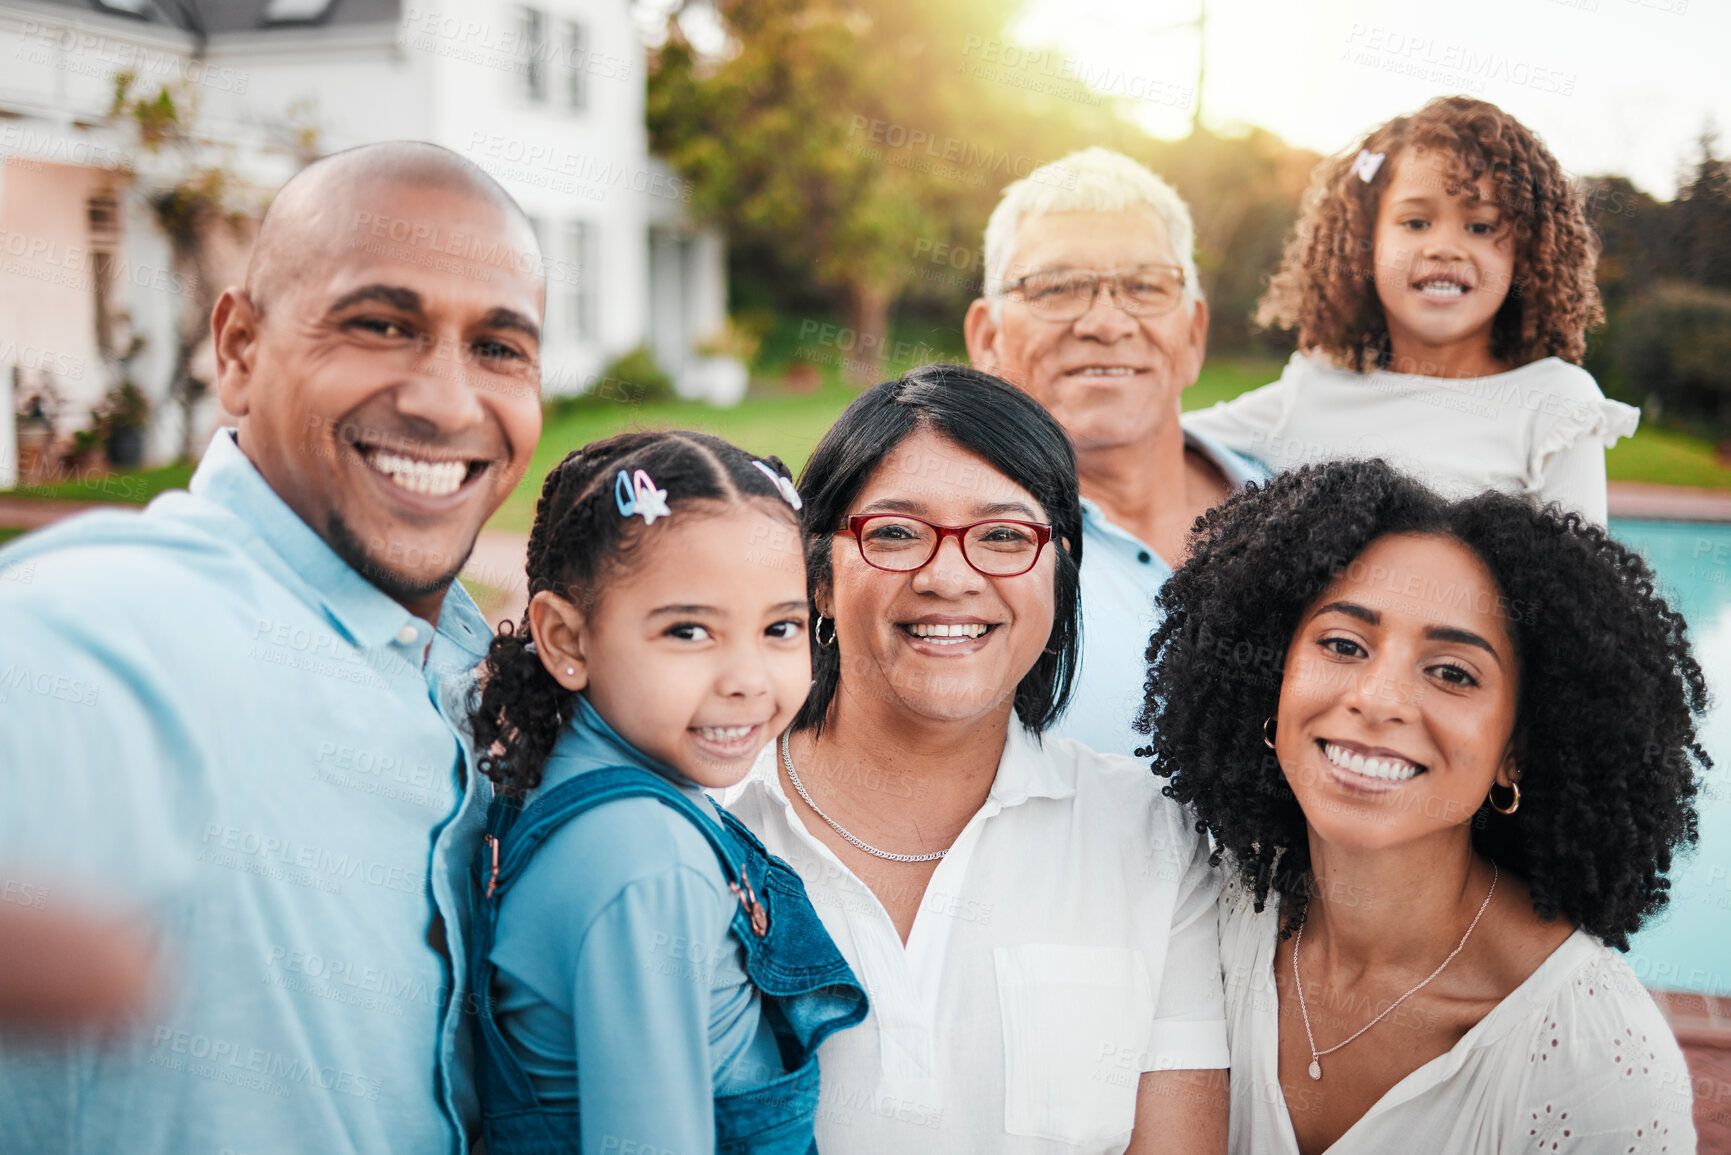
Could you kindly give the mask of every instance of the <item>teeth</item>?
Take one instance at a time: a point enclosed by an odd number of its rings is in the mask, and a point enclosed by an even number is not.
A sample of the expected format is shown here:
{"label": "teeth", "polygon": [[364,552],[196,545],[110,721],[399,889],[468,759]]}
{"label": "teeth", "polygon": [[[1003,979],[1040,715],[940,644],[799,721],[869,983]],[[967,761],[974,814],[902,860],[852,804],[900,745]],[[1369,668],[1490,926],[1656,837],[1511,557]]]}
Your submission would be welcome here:
{"label": "teeth", "polygon": [[426,461],[376,449],[362,450],[363,457],[371,468],[390,478],[398,485],[413,492],[433,496],[444,496],[455,492],[463,483],[469,472],[468,463],[463,461]]}
{"label": "teeth", "polygon": [[1125,376],[1134,375],[1136,369],[1129,367],[1118,366],[1116,367],[1088,367],[1078,371],[1080,375],[1109,376]]}
{"label": "teeth", "polygon": [[988,628],[986,624],[976,622],[957,624],[939,624],[917,623],[909,626],[909,632],[918,637],[933,639],[946,639],[963,640],[976,638],[984,634]]}
{"label": "teeth", "polygon": [[1387,781],[1405,781],[1415,776],[1419,771],[1419,766],[1403,759],[1389,757],[1371,758],[1327,742],[1324,746],[1325,755],[1331,763],[1355,774]]}
{"label": "teeth", "polygon": [[1454,282],[1435,281],[1423,283],[1418,286],[1419,291],[1427,295],[1443,297],[1453,297],[1461,295],[1467,291],[1465,286]]}
{"label": "teeth", "polygon": [[698,733],[707,740],[723,743],[742,741],[750,736],[756,726],[732,726],[728,727],[697,727]]}

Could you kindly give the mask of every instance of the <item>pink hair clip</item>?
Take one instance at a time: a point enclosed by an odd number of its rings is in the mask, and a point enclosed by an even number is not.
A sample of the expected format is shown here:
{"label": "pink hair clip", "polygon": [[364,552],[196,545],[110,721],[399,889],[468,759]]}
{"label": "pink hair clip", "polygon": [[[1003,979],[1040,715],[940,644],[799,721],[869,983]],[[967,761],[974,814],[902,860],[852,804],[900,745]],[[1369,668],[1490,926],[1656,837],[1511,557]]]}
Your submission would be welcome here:
{"label": "pink hair clip", "polygon": [[666,502],[667,491],[656,487],[649,474],[644,469],[638,469],[633,476],[622,469],[617,474],[615,488],[616,504],[621,515],[627,518],[636,515],[641,515],[646,526],[651,525],[657,517],[670,516],[670,510]]}
{"label": "pink hair clip", "polygon": [[760,459],[752,463],[768,477],[778,490],[781,495],[796,512],[802,509],[803,502],[796,488],[791,480],[779,474],[771,467]]}

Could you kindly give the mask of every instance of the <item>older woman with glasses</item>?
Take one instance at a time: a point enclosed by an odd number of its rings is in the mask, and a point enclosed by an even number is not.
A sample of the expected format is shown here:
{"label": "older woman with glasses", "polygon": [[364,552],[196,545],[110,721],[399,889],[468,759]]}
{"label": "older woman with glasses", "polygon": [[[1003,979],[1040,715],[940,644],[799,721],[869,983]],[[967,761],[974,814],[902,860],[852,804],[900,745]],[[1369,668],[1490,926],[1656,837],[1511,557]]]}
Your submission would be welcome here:
{"label": "older woman with glasses", "polygon": [[1216,880],[1192,820],[1136,762],[1042,735],[1066,705],[1078,657],[1081,520],[1073,452],[1060,426],[1029,396],[973,369],[939,365],[878,386],[852,404],[818,447],[801,480],[814,619],[814,690],[790,731],[764,754],[733,811],[801,875],[827,929],[872,995],[866,1023],[823,1044],[818,1146],[827,1153],[1225,1151],[1223,992],[1216,944]]}

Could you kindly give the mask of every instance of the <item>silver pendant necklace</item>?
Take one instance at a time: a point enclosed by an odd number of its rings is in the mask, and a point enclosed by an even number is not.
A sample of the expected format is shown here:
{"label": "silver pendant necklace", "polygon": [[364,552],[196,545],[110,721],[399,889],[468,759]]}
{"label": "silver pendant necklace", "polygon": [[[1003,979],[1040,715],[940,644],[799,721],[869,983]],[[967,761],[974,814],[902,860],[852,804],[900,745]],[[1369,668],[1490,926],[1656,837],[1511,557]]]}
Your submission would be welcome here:
{"label": "silver pendant necklace", "polygon": [[780,754],[790,781],[799,795],[810,808],[841,837],[855,847],[878,858],[899,862],[927,862],[941,859],[948,853],[948,848],[934,852],[916,855],[897,854],[879,849],[868,844],[845,829],[817,806],[805,789],[796,771],[790,755],[789,732],[784,731],[780,741]]}
{"label": "silver pendant necklace", "polygon": [[1319,1081],[1322,1077],[1321,1057],[1343,1048],[1386,1017],[1411,996],[1435,979],[1463,949],[1487,908],[1496,887],[1499,874],[1498,866],[1493,861],[1493,877],[1488,891],[1477,913],[1457,946],[1429,976],[1405,993],[1363,1027],[1343,1041],[1325,1050],[1318,1051],[1315,1046],[1299,972],[1299,953],[1302,943],[1304,923],[1300,923],[1293,953],[1293,975],[1308,1043],[1312,1056],[1308,1069],[1309,1078]]}

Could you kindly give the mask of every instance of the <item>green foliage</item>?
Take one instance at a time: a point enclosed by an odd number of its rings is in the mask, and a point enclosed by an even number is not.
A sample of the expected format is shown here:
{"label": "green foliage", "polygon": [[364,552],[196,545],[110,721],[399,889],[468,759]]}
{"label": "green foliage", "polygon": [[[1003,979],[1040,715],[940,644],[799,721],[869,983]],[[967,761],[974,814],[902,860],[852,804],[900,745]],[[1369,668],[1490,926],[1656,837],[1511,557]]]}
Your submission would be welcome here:
{"label": "green foliage", "polygon": [[1669,417],[1704,422],[1722,434],[1731,434],[1731,293],[1687,284],[1662,283],[1650,295],[1633,302],[1620,312],[1611,353],[1624,389],[1658,401],[1661,410]]}
{"label": "green foliage", "polygon": [[802,295],[847,313],[849,326],[876,337],[886,332],[890,308],[923,271],[917,258],[940,244],[973,246],[1002,185],[1084,143],[1108,142],[1131,135],[1106,109],[1078,101],[1060,101],[969,72],[967,46],[1015,14],[1002,0],[960,0],[938,5],[905,0],[725,0],[716,6],[738,50],[721,61],[701,58],[674,32],[651,71],[647,114],[653,144],[692,185],[692,211],[726,230],[732,250],[757,264],[762,281],[788,285],[772,302],[783,309]]}
{"label": "green foliage", "polygon": [[615,358],[604,367],[600,375],[587,381],[583,392],[549,397],[544,402],[544,411],[551,420],[585,410],[606,409],[623,410],[650,403],[670,400],[674,396],[672,379],[660,366],[647,346],[640,346]]}

